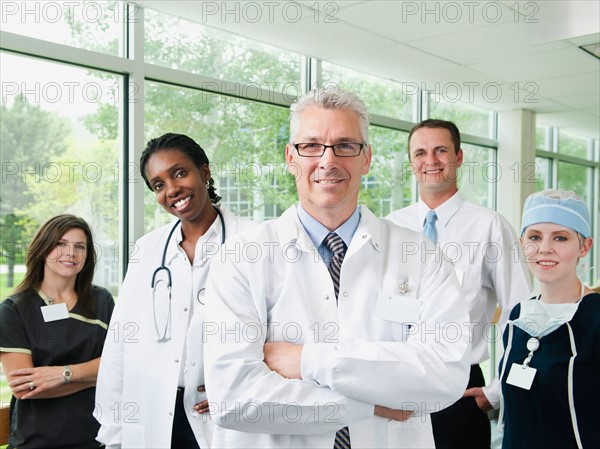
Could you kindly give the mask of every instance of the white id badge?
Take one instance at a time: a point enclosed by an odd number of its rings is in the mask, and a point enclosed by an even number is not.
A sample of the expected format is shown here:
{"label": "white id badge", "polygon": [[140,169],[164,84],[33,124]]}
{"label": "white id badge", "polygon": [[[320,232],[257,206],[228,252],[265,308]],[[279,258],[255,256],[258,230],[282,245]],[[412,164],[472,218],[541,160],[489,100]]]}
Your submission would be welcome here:
{"label": "white id badge", "polygon": [[415,298],[410,296],[389,294],[381,293],[378,298],[376,312],[378,318],[385,320],[403,323],[413,323],[418,322],[420,315],[421,302]]}
{"label": "white id badge", "polygon": [[69,318],[69,315],[67,307],[65,303],[58,303],[60,304],[47,305],[41,307],[42,314],[45,322],[50,322]]}
{"label": "white id badge", "polygon": [[526,367],[520,364],[514,363],[513,362],[506,383],[512,385],[528,390],[530,389],[535,376],[537,370],[528,366]]}

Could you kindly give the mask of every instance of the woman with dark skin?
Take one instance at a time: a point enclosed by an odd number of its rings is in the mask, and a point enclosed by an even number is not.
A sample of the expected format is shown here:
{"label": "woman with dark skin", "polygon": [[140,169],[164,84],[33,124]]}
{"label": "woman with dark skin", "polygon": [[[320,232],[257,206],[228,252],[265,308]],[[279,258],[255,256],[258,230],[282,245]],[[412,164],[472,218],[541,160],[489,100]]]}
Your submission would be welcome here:
{"label": "woman with dark skin", "polygon": [[[194,140],[184,135],[170,133],[149,141],[140,161],[141,173],[148,188],[155,193],[157,203],[178,220],[144,235],[136,244],[120,294],[111,326],[119,330],[121,338],[107,339],[100,369],[97,402],[103,411],[110,410],[99,417],[101,425],[98,440],[110,447],[210,448],[212,428],[204,386],[203,359],[204,288],[210,260],[225,239],[253,225],[250,221],[237,218],[219,203],[205,152]],[[121,408],[116,419],[112,408],[115,403]]]}

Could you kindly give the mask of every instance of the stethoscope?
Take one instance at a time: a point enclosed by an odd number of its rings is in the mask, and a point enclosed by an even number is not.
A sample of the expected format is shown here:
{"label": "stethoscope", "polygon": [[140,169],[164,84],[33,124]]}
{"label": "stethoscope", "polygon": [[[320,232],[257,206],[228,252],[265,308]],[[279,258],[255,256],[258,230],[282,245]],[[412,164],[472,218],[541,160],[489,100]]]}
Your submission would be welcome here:
{"label": "stethoscope", "polygon": [[[172,236],[176,228],[180,225],[181,221],[179,219],[174,225],[170,231],[164,246],[162,257],[161,264],[153,273],[151,284],[152,292],[153,310],[153,314],[156,333],[158,337],[158,342],[167,342],[171,337],[167,337],[167,334],[171,320],[171,300],[172,278],[170,269],[165,264],[167,250]],[[159,331],[156,314],[155,295],[157,285],[161,282],[166,282],[162,279],[156,280],[158,274],[163,271],[166,273],[166,280],[168,292],[169,308],[166,322],[163,333]],[[219,208],[213,206],[219,217],[221,223],[222,231],[221,245],[224,244],[226,237],[226,229],[223,215]],[[200,304],[204,305],[202,292],[203,293],[206,288],[201,288],[197,295],[197,299]]]}

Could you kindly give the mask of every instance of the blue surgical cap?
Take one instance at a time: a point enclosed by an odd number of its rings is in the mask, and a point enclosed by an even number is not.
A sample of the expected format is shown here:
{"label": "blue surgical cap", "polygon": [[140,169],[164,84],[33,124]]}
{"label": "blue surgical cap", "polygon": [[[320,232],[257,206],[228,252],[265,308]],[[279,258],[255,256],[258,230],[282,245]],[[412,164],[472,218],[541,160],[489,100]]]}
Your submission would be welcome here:
{"label": "blue surgical cap", "polygon": [[551,223],[563,226],[573,230],[580,234],[585,238],[591,237],[591,229],[589,212],[586,203],[573,192],[548,189],[531,195],[527,199],[524,206],[520,236],[522,236],[526,228],[531,225],[539,223]]}

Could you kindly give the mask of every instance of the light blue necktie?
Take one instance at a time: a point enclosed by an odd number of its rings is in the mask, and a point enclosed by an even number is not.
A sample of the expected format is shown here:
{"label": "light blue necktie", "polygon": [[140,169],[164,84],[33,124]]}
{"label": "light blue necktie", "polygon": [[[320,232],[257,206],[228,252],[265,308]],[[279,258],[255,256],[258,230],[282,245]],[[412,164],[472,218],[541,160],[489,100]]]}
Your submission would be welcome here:
{"label": "light blue necktie", "polygon": [[424,224],[423,229],[423,234],[430,240],[435,243],[437,243],[437,234],[436,230],[435,225],[437,218],[435,211],[431,210],[426,215]]}

